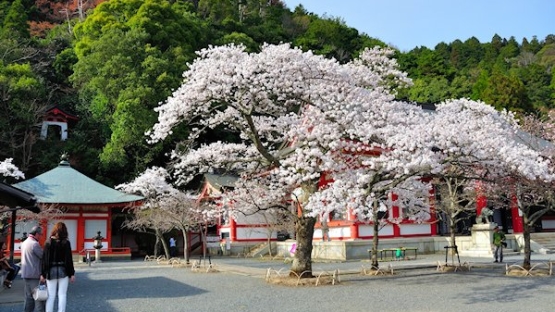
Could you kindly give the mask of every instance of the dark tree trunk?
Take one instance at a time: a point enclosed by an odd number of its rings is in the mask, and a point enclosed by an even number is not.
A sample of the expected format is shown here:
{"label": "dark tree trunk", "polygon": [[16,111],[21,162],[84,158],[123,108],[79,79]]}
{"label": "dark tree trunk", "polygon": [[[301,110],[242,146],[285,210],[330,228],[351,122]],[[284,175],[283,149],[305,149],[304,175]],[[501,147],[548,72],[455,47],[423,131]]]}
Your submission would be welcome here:
{"label": "dark tree trunk", "polygon": [[530,238],[531,240],[530,231],[530,223],[528,217],[528,216],[525,212],[523,215],[523,228],[524,250],[524,256],[523,265],[522,265],[524,269],[529,270],[531,267],[531,253]]}
{"label": "dark tree trunk", "polygon": [[166,242],[162,233],[159,229],[155,229],[155,233],[157,241],[161,242],[167,259],[171,258],[170,257],[170,254],[168,245]]}
{"label": "dark tree trunk", "polygon": [[159,254],[160,250],[160,238],[156,235],[154,248],[153,253],[155,258],[157,258]]}
{"label": "dark tree trunk", "polygon": [[189,244],[188,240],[189,236],[189,231],[188,227],[182,227],[183,242],[184,258],[187,264],[189,264],[190,258]]}
{"label": "dark tree trunk", "polygon": [[374,270],[379,268],[378,257],[377,257],[379,242],[379,220],[377,216],[377,213],[374,213],[375,217],[373,217],[373,230],[372,249],[371,266]]}
{"label": "dark tree trunk", "polygon": [[453,216],[449,221],[450,223],[450,248],[451,246],[449,253],[451,257],[451,264],[454,264],[455,261],[454,256],[458,253],[458,249],[454,248],[456,245],[456,217]]}
{"label": "dark tree trunk", "polygon": [[311,259],[312,255],[313,243],[314,229],[316,221],[316,218],[303,216],[298,219],[296,226],[296,244],[297,244],[291,268],[291,275],[301,276],[303,278],[307,278],[312,277],[312,261]]}
{"label": "dark tree trunk", "polygon": [[371,262],[371,266],[372,268],[377,270],[379,267],[378,259],[377,256],[379,244],[379,239],[380,221],[379,217],[378,210],[379,205],[377,201],[373,201],[373,215],[372,219],[373,223],[373,232],[372,247]]}

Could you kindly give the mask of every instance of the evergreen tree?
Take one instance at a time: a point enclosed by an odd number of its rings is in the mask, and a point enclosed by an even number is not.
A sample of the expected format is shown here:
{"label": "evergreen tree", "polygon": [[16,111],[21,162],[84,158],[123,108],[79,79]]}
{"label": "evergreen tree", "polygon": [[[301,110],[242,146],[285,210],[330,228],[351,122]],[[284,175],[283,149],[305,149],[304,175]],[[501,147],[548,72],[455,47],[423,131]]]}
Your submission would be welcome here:
{"label": "evergreen tree", "polygon": [[15,0],[11,5],[3,21],[2,32],[4,36],[9,36],[13,38],[22,38],[26,39],[30,37],[28,24],[27,23],[28,18],[22,0]]}

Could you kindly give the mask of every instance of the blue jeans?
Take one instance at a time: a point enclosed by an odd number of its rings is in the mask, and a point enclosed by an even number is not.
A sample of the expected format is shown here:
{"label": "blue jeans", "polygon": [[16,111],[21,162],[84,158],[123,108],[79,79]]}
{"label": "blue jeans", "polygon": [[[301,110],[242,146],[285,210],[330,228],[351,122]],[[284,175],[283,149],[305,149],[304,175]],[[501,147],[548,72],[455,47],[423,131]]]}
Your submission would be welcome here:
{"label": "blue jeans", "polygon": [[495,248],[494,258],[496,262],[499,258],[500,263],[501,262],[503,261],[503,246],[501,245],[497,246]]}

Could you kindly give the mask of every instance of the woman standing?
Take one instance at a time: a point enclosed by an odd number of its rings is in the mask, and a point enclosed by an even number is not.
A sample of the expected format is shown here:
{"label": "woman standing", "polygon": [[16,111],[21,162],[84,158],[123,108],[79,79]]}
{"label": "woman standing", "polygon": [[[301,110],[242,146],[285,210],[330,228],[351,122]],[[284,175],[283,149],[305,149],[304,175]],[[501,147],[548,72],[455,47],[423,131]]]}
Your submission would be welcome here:
{"label": "woman standing", "polygon": [[75,273],[72,256],[71,246],[68,240],[68,233],[66,225],[62,222],[58,222],[54,226],[51,232],[50,238],[45,242],[44,251],[41,268],[41,283],[46,279],[48,294],[48,298],[46,304],[46,312],[53,312],[54,304],[57,294],[58,298],[58,312],[65,312],[67,297],[68,281],[75,282]]}

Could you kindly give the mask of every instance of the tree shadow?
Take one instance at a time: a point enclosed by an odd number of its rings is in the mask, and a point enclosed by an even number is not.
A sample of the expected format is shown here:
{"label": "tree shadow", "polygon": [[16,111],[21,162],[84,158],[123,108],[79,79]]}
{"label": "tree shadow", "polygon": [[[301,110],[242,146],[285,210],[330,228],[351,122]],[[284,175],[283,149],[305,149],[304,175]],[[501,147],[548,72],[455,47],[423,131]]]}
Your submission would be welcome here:
{"label": "tree shadow", "polygon": [[205,293],[205,290],[166,277],[160,276],[133,278],[117,278],[117,273],[114,274],[115,278],[111,279],[107,278],[96,279],[88,277],[95,273],[87,273],[85,274],[77,274],[77,282],[69,286],[68,294],[67,311],[118,311],[118,308],[113,306],[114,300],[140,298],[166,299],[199,295]]}

